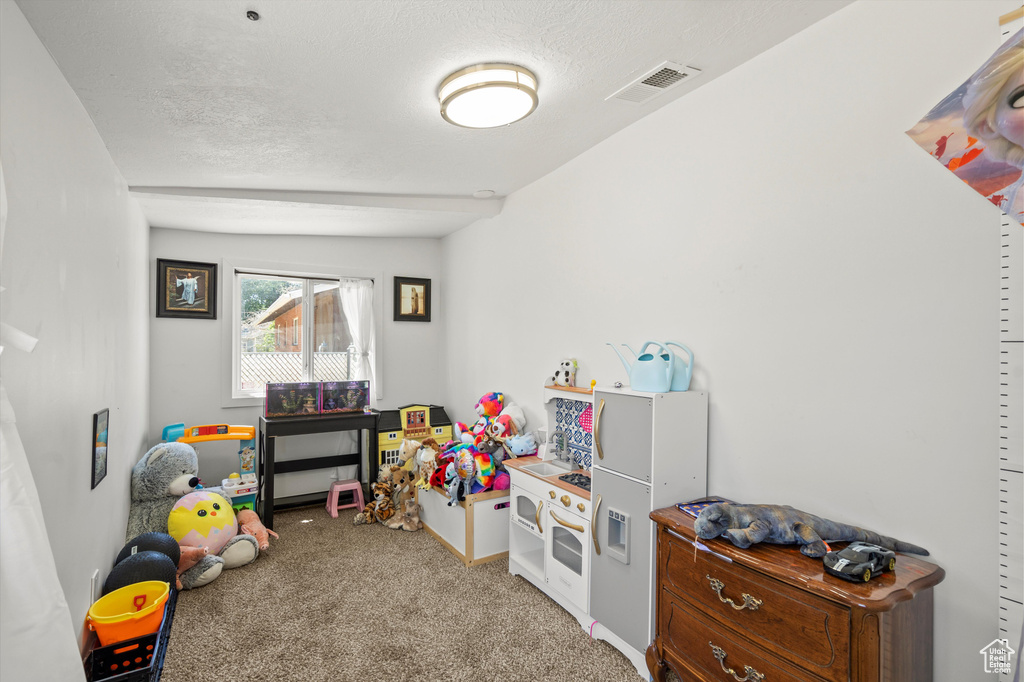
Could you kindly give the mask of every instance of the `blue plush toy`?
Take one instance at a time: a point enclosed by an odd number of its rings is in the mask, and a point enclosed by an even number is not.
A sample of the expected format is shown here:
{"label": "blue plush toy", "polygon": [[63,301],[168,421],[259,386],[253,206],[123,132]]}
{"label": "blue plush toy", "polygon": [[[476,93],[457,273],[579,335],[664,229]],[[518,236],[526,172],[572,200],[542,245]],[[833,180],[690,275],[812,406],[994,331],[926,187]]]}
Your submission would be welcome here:
{"label": "blue plush toy", "polygon": [[508,438],[504,441],[504,448],[511,458],[536,454],[538,447],[536,439],[533,433],[529,432]]}

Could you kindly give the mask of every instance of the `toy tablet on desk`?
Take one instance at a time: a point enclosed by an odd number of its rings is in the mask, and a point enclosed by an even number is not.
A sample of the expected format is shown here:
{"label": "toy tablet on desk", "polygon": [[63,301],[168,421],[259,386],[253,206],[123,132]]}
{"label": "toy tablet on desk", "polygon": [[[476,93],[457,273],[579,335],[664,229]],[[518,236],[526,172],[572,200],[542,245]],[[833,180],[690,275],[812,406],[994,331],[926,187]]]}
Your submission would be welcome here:
{"label": "toy tablet on desk", "polygon": [[685,513],[695,518],[699,515],[700,511],[711,504],[722,503],[729,503],[731,500],[715,497],[706,497],[687,503],[677,503],[676,507]]}

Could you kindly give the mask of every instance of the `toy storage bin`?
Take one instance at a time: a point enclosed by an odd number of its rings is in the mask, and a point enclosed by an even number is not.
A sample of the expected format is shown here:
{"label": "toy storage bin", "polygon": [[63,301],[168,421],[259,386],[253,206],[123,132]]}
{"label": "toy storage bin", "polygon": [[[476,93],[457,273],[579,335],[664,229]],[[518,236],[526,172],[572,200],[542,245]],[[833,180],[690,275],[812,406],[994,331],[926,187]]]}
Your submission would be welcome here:
{"label": "toy storage bin", "polygon": [[162,622],[164,606],[169,594],[169,583],[162,581],[143,581],[128,585],[109,593],[92,604],[87,615],[87,621],[90,629],[95,631],[100,642],[103,646],[157,632]]}
{"label": "toy storage bin", "polygon": [[469,495],[456,506],[447,506],[449,496],[443,488],[435,487],[428,490],[416,489],[416,502],[421,505],[420,518],[424,529],[463,562],[467,567],[481,564],[508,556],[509,542],[509,490],[488,491]]}
{"label": "toy storage bin", "polygon": [[157,632],[106,646],[98,646],[90,651],[84,662],[86,678],[89,682],[156,682],[160,677],[177,599],[177,590],[170,590],[163,612],[163,620]]}

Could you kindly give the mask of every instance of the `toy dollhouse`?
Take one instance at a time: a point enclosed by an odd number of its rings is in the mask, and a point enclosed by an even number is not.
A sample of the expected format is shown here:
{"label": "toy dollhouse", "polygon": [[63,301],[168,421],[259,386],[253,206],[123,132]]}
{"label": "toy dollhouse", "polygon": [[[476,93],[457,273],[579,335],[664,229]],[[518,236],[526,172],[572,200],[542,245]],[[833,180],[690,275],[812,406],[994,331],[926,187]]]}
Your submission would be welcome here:
{"label": "toy dollhouse", "polygon": [[452,422],[442,406],[411,404],[395,410],[385,410],[380,413],[377,431],[377,464],[378,468],[383,464],[398,464],[402,439],[422,440],[432,436],[440,445],[452,440]]}

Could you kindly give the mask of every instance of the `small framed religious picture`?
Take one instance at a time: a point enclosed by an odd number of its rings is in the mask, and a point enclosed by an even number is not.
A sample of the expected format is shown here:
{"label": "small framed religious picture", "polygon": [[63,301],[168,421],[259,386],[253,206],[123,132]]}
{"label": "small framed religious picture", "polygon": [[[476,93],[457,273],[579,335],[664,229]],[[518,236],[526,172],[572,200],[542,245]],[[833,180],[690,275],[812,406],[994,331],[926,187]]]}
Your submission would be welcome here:
{"label": "small framed religious picture", "polygon": [[93,490],[107,474],[107,456],[109,409],[104,409],[93,415],[93,434],[91,450],[92,466],[92,485]]}
{"label": "small framed religious picture", "polygon": [[395,276],[394,281],[394,321],[410,321],[429,322],[431,318],[431,280],[426,279]]}
{"label": "small framed religious picture", "polygon": [[156,317],[162,317],[205,319],[216,319],[217,264],[161,259],[157,259],[157,302]]}

